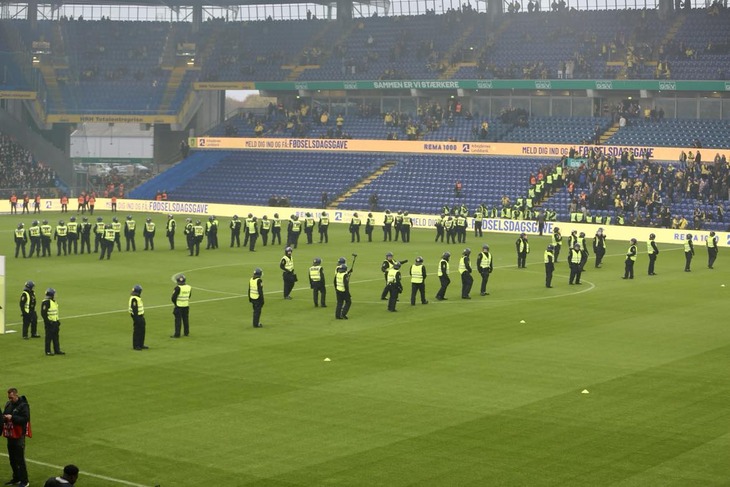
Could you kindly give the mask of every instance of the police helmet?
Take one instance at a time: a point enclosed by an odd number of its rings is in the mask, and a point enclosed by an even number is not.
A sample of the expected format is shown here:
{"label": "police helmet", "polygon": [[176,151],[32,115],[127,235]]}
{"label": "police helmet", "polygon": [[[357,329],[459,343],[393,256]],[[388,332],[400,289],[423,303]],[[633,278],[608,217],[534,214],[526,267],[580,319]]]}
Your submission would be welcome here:
{"label": "police helmet", "polygon": [[633,238],[630,240],[631,244],[636,244],[637,242],[636,238]]}
{"label": "police helmet", "polygon": [[580,249],[580,244],[576,243],[574,245],[574,249]]}
{"label": "police helmet", "polygon": [[573,235],[575,235],[577,232],[577,230],[572,230],[571,233]]}
{"label": "police helmet", "polygon": [[692,238],[692,234],[691,233],[687,233],[686,236],[687,239],[691,239]]}
{"label": "police helmet", "polygon": [[445,252],[442,254],[442,258],[446,260],[448,260],[449,259],[451,255],[450,252]]}
{"label": "police helmet", "polygon": [[584,232],[580,232],[579,237],[583,238],[584,236],[585,238],[585,234]]}
{"label": "police helmet", "polygon": [[192,218],[188,217],[187,219],[186,217],[186,222],[188,223],[192,223]]}
{"label": "police helmet", "polygon": [[46,291],[46,296],[53,297],[55,296],[56,292],[57,291],[53,288],[48,288]]}
{"label": "police helmet", "polygon": [[65,225],[64,220],[59,220],[59,225],[64,225],[64,223]]}
{"label": "police helmet", "polygon": [[311,213],[310,212],[306,212],[306,217],[311,217]]}
{"label": "police helmet", "polygon": [[103,220],[103,218],[101,217],[97,217],[97,222],[102,222]]}
{"label": "police helmet", "polygon": [[247,218],[252,218],[253,216],[252,212],[251,214],[250,212],[247,216]]}
{"label": "police helmet", "polygon": [[141,285],[137,284],[133,286],[133,293],[138,294],[139,294],[142,292],[142,288]]}
{"label": "police helmet", "polygon": [[397,261],[397,263],[396,261],[393,267],[397,270],[401,268],[401,263]]}
{"label": "police helmet", "polygon": [[254,277],[261,277],[263,272],[263,270],[262,269],[257,267],[258,268],[255,268],[253,273]]}
{"label": "police helmet", "polygon": [[393,257],[393,253],[391,252],[387,252],[385,256],[387,258],[391,258]]}
{"label": "police helmet", "polygon": [[653,233],[652,233],[649,235],[649,239],[652,240],[656,239],[655,238],[655,234]]}
{"label": "police helmet", "polygon": [[212,221],[210,222],[214,221],[214,216],[209,216],[209,221]]}
{"label": "police helmet", "polygon": [[46,219],[44,219],[42,223],[45,225],[49,224],[48,223],[48,220]]}
{"label": "police helmet", "polygon": [[105,228],[109,229],[113,228],[111,223],[107,223],[105,226]]}
{"label": "police helmet", "polygon": [[76,217],[74,216],[73,215],[70,219],[71,222],[75,222],[76,221]]}
{"label": "police helmet", "polygon": [[560,230],[560,228],[559,227],[555,227],[553,230],[553,232],[559,232]]}
{"label": "police helmet", "polygon": [[292,253],[292,247],[288,246],[285,249],[285,253],[290,254],[288,253]]}
{"label": "police helmet", "polygon": [[716,236],[715,235],[715,232],[714,231],[710,231],[709,235],[712,237]]}
{"label": "police helmet", "polygon": [[385,213],[388,214],[392,213],[391,212],[389,209],[386,209]]}
{"label": "police helmet", "polygon": [[38,225],[38,220],[34,220],[32,223],[33,227],[34,226]]}
{"label": "police helmet", "polygon": [[404,216],[408,216],[409,214],[409,212],[408,211],[404,211]]}
{"label": "police helmet", "polygon": [[117,217],[113,217],[113,222],[118,222],[118,218]]}
{"label": "police helmet", "polygon": [[234,214],[232,218],[235,220],[239,219],[238,218],[238,215]]}
{"label": "police helmet", "polygon": [[130,214],[131,215],[127,215],[126,219],[128,220],[132,220],[132,215]]}
{"label": "police helmet", "polygon": [[83,217],[82,219],[84,222],[88,222],[88,218],[87,217]]}
{"label": "police helmet", "polygon": [[463,250],[463,254],[466,255],[470,255],[471,251],[470,248],[466,248]]}
{"label": "police helmet", "polygon": [[150,223],[152,221],[151,218],[148,217],[146,220],[147,223]]}
{"label": "police helmet", "polygon": [[264,220],[268,220],[268,219],[267,215],[265,215],[261,218]]}
{"label": "police helmet", "polygon": [[489,250],[489,246],[486,244],[485,243],[482,247],[482,250],[488,251]]}
{"label": "police helmet", "polygon": [[337,269],[338,272],[346,272],[347,270],[347,266],[346,264],[342,264],[338,266]]}
{"label": "police helmet", "polygon": [[368,217],[372,217],[373,216],[372,213],[368,213]]}
{"label": "police helmet", "polygon": [[397,213],[398,215],[402,215],[403,214],[402,210],[398,210]]}
{"label": "police helmet", "polygon": [[20,229],[24,227],[24,225],[21,221],[21,223],[18,223],[18,227],[16,228]]}
{"label": "police helmet", "polygon": [[186,282],[186,277],[182,274],[181,274],[177,277],[176,282],[179,284],[185,284]]}
{"label": "police helmet", "polygon": [[347,263],[346,262],[346,261],[345,257],[341,257],[338,259],[338,263],[339,265]]}
{"label": "police helmet", "polygon": [[167,215],[168,219],[173,219],[173,215],[171,214],[169,214]]}
{"label": "police helmet", "polygon": [[313,260],[313,265],[317,266],[321,264],[321,258],[317,257],[316,256]]}
{"label": "police helmet", "polygon": [[353,215],[354,217],[358,217],[358,213],[356,212],[354,212]]}
{"label": "police helmet", "polygon": [[279,218],[279,214],[278,213],[274,213],[274,218]]}
{"label": "police helmet", "polygon": [[201,222],[200,220],[196,220],[195,224],[198,225],[202,224],[201,223]]}
{"label": "police helmet", "polygon": [[420,265],[421,264],[423,263],[423,258],[420,256],[418,256],[417,258],[416,256],[415,263]]}
{"label": "police helmet", "polygon": [[327,216],[327,212],[326,211],[322,211],[321,214],[321,216]]}
{"label": "police helmet", "polygon": [[31,280],[30,280],[25,283],[25,288],[29,290],[31,290],[33,289],[35,285],[33,281]]}
{"label": "police helmet", "polygon": [[548,252],[549,251],[553,251],[554,250],[554,246],[551,244],[550,243],[547,247]]}

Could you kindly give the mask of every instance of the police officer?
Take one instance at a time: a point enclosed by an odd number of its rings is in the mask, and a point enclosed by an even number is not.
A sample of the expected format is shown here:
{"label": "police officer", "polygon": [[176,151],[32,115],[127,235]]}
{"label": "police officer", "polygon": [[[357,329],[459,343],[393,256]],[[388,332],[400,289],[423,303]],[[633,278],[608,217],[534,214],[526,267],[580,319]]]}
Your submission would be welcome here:
{"label": "police officer", "polygon": [[545,267],[546,279],[545,283],[547,288],[552,288],[551,284],[553,275],[554,267],[554,256],[553,252],[555,247],[550,243],[544,253],[544,261]]}
{"label": "police officer", "polygon": [[104,230],[102,246],[102,249],[99,260],[103,260],[106,254],[107,261],[109,260],[113,250],[115,241],[116,233],[113,228],[112,224],[106,224],[106,228]]}
{"label": "police officer", "polygon": [[68,231],[67,238],[68,254],[78,254],[79,225],[76,220],[76,216],[72,216],[66,226]]}
{"label": "police officer", "polygon": [[348,319],[348,313],[352,303],[349,285],[349,281],[353,270],[348,270],[347,265],[343,263],[338,266],[334,279],[334,283],[337,299],[337,303],[335,311],[335,315],[336,319]]}
{"label": "police officer", "polygon": [[180,338],[182,330],[184,336],[189,336],[189,309],[192,287],[186,283],[186,277],[181,274],[176,279],[177,284],[174,289],[171,299],[174,306],[173,314],[175,318],[174,323],[174,333],[170,338]]}
{"label": "police officer", "polygon": [[193,244],[195,251],[195,256],[199,256],[200,246],[203,240],[205,232],[205,229],[202,224],[200,220],[196,220],[195,224],[193,227],[193,231],[194,239]]}
{"label": "police officer", "polygon": [[313,244],[313,232],[315,225],[315,221],[310,212],[306,212],[304,222],[304,231],[306,236],[307,244]]}
{"label": "police officer", "polygon": [[175,246],[175,237],[176,223],[172,214],[168,214],[168,219],[166,225],[166,236],[168,239],[170,247],[170,250],[174,250]]}
{"label": "police officer", "polygon": [[105,243],[104,238],[106,226],[103,221],[103,219],[100,215],[97,219],[94,229],[95,237],[95,248],[94,253],[99,252],[100,247],[103,253],[104,247]]}
{"label": "police officer", "polygon": [[692,234],[687,232],[684,245],[685,261],[685,272],[691,272],[691,262],[694,255],[694,248],[692,238]]}
{"label": "police officer", "polygon": [[399,210],[394,218],[394,222],[393,225],[395,232],[395,238],[394,238],[396,242],[398,241],[401,234],[403,219],[403,212]]}
{"label": "police officer", "polygon": [[219,222],[214,214],[209,217],[209,223],[210,225],[207,229],[208,240],[210,248],[215,249],[219,249],[218,240],[218,236]]}
{"label": "police officer", "polygon": [[713,266],[718,254],[718,243],[719,239],[716,235],[714,231],[711,231],[706,241],[706,243],[708,254],[708,268],[713,270]]}
{"label": "police officer", "polygon": [[386,252],[385,259],[381,265],[381,272],[383,273],[385,281],[385,286],[381,294],[381,300],[386,300],[389,292],[388,281],[388,275],[389,271],[395,264],[392,252]]}
{"label": "police officer", "polygon": [[192,256],[194,252],[195,235],[194,230],[194,226],[191,218],[187,217],[186,220],[183,232],[186,238],[187,247],[189,251],[189,255]]}
{"label": "police officer", "polygon": [[207,241],[206,250],[214,249],[215,238],[214,231],[214,221],[213,216],[209,216],[209,217],[205,225],[204,231],[206,238],[207,236]]}
{"label": "police officer", "polygon": [[473,215],[474,221],[474,237],[480,237],[483,235],[482,226],[483,219],[485,215],[484,210],[484,205],[480,205],[475,211]]}
{"label": "police officer", "polygon": [[247,232],[249,240],[249,251],[254,252],[256,243],[258,239],[259,232],[258,227],[258,219],[254,216],[247,221]]}
{"label": "police officer", "polygon": [[287,230],[288,230],[287,235],[288,244],[287,245],[297,249],[298,244],[298,240],[300,236],[302,228],[302,223],[299,219],[297,214],[292,214],[290,219]]}
{"label": "police officer", "polygon": [[124,233],[125,237],[126,245],[126,251],[130,251],[130,246],[132,250],[136,252],[135,232],[136,234],[136,223],[132,216],[133,215],[127,215],[125,223]]}
{"label": "police officer", "polygon": [[463,213],[459,213],[455,219],[455,223],[454,227],[456,234],[458,243],[466,243],[467,233],[466,229],[467,227],[467,218]]}
{"label": "police officer", "polygon": [[267,246],[268,242],[268,236],[272,228],[272,221],[268,219],[267,214],[262,217],[260,228],[260,235],[263,241],[263,246]]}
{"label": "police officer", "polygon": [[264,296],[262,278],[263,272],[261,268],[255,268],[252,277],[249,281],[249,289],[248,293],[249,301],[252,305],[253,311],[253,328],[260,328],[264,325],[260,323],[260,319],[264,302]]}
{"label": "police officer", "polygon": [[445,293],[450,283],[449,272],[449,266],[450,252],[444,252],[440,261],[438,270],[437,274],[439,278],[440,284],[440,288],[437,293],[435,298],[439,301],[447,300]]}
{"label": "police officer", "polygon": [[59,308],[55,299],[56,291],[52,288],[47,288],[45,297],[41,305],[41,315],[44,321],[45,329],[45,353],[47,356],[58,355],[65,355],[65,352],[61,351],[59,337],[59,332],[61,323],[59,319]]}
{"label": "police officer", "polygon": [[356,242],[354,241],[360,242],[360,232],[361,220],[357,212],[354,212],[350,223],[349,230],[351,234],[351,243]]}
{"label": "police officer", "polygon": [[444,224],[446,219],[446,215],[442,213],[439,218],[437,218],[435,223],[436,233],[435,242],[444,242]]}
{"label": "police officer", "polygon": [[89,255],[91,253],[90,246],[90,239],[92,227],[91,223],[89,223],[87,217],[83,217],[80,226],[80,230],[79,232],[81,240],[81,254],[84,254],[85,247]]}
{"label": "police officer", "polygon": [[411,277],[411,305],[416,305],[416,296],[419,292],[421,296],[421,304],[429,304],[425,297],[425,281],[427,274],[423,259],[420,255],[415,259],[415,263],[411,267],[409,273]]}
{"label": "police officer", "polygon": [[457,230],[455,227],[455,221],[453,217],[449,215],[446,219],[444,223],[444,229],[446,236],[447,243],[456,243],[456,236]]}
{"label": "police officer", "polygon": [[368,242],[372,242],[372,233],[376,225],[376,221],[372,213],[368,213],[368,215],[366,221],[365,232],[368,238]]}
{"label": "police officer", "polygon": [[320,237],[319,243],[328,243],[328,237],[329,217],[327,211],[322,211],[318,223],[318,229]]}
{"label": "police officer", "polygon": [[19,302],[22,319],[22,335],[23,339],[34,338],[41,338],[37,333],[37,322],[36,301],[36,297],[34,291],[35,284],[31,279],[25,283],[24,289],[21,294]]}
{"label": "police officer", "polygon": [[486,290],[489,278],[493,270],[493,259],[488,245],[484,244],[481,251],[477,257],[477,270],[481,277],[480,295],[485,296],[490,294]]}
{"label": "police officer", "polygon": [[26,258],[26,246],[28,238],[27,233],[22,222],[20,222],[14,232],[14,237],[16,246],[15,249],[15,258],[18,258],[20,251],[22,251],[23,258]]}
{"label": "police officer", "polygon": [[35,221],[34,219],[29,230],[30,241],[31,243],[30,248],[29,257],[33,257],[34,253],[36,257],[39,257],[41,248],[41,231],[39,223],[36,219]]}
{"label": "police officer", "polygon": [[48,221],[49,220],[43,220],[42,224],[40,227],[41,236],[42,256],[44,257],[48,256],[49,258],[51,255],[51,250],[52,228]]}
{"label": "police officer", "polygon": [[403,218],[401,224],[401,238],[402,242],[406,243],[410,242],[411,229],[413,224],[413,221],[409,214],[408,210],[403,213]]}
{"label": "police officer", "polygon": [[603,228],[599,228],[596,233],[593,240],[593,248],[595,256],[595,267],[600,268],[604,256],[606,252],[606,236],[603,231]]}
{"label": "police officer", "polygon": [[554,227],[552,237],[552,244],[554,248],[554,262],[557,263],[560,252],[562,245],[562,236],[560,232],[560,227]]}
{"label": "police officer", "polygon": [[148,349],[149,347],[145,345],[146,322],[144,314],[144,308],[141,296],[142,287],[138,284],[133,287],[129,301],[129,311],[133,324],[133,349],[139,351]]}
{"label": "police officer", "polygon": [[119,221],[115,215],[112,220],[112,228],[114,231],[114,242],[116,245],[118,251],[121,252],[121,239],[122,225]]}
{"label": "police officer", "polygon": [[156,226],[152,219],[148,217],[145,222],[143,233],[145,244],[144,250],[154,250],[154,239],[156,231]]}
{"label": "police officer", "polygon": [[[271,232],[272,234],[272,242],[271,240],[272,245],[281,244],[281,221],[277,212],[273,216]],[[263,244],[266,245],[266,243]]]}
{"label": "police officer", "polygon": [[570,272],[569,283],[571,285],[575,284],[579,285],[581,284],[580,280],[582,271],[581,264],[582,253],[581,251],[580,244],[576,242],[569,250],[568,260],[570,268]]}
{"label": "police officer", "polygon": [[394,220],[394,218],[389,209],[386,209],[384,217],[383,226],[383,231],[384,237],[383,241],[392,241],[392,227]]}
{"label": "police officer", "polygon": [[288,246],[285,249],[285,254],[280,261],[280,269],[282,270],[283,284],[283,295],[284,299],[290,300],[293,298],[289,295],[293,289],[294,285],[297,280],[297,277],[294,271],[294,264],[292,255],[293,251],[292,247]]}
{"label": "police officer", "polygon": [[66,256],[67,254],[67,243],[68,229],[65,224],[63,220],[59,220],[59,222],[55,230],[54,238],[57,242],[57,256],[61,256],[61,250],[63,250],[63,255]]}
{"label": "police officer", "polygon": [[[324,271],[321,264],[321,258],[315,257],[309,269],[309,277],[310,287],[313,291],[313,296],[314,306],[318,307],[321,300],[321,307],[326,307],[325,300],[326,296],[326,292]],[[340,260],[344,262],[344,258]]]}
{"label": "police officer", "polygon": [[235,242],[236,247],[240,247],[240,237],[242,225],[238,215],[234,215],[229,225],[230,230],[231,232],[230,247],[233,248]]}
{"label": "police officer", "polygon": [[648,275],[652,276],[657,274],[654,272],[655,264],[656,260],[659,253],[659,250],[656,244],[655,239],[655,234],[651,233],[647,242],[647,252],[649,260],[648,269]]}
{"label": "police officer", "polygon": [[517,257],[517,268],[526,268],[526,257],[530,250],[529,247],[529,243],[525,233],[521,233],[515,243],[516,247]]}
{"label": "police officer", "polygon": [[634,279],[634,264],[636,260],[637,254],[637,240],[633,237],[630,241],[630,245],[628,250],[626,254],[625,265],[625,273],[622,279]]}
{"label": "police officer", "polygon": [[578,239],[579,245],[580,243],[582,256],[581,261],[581,272],[585,271],[585,265],[587,262],[589,255],[589,253],[584,232],[580,232]]}
{"label": "police officer", "polygon": [[388,298],[388,311],[392,312],[396,312],[396,305],[399,295],[403,289],[401,281],[401,272],[400,274],[401,263],[396,261],[389,269],[387,275],[387,282],[386,286],[388,290],[389,297]]}
{"label": "police officer", "polygon": [[462,286],[462,299],[471,299],[470,292],[473,284],[472,269],[470,263],[470,256],[471,250],[467,247],[463,252],[459,262],[459,267],[458,269],[461,276]]}

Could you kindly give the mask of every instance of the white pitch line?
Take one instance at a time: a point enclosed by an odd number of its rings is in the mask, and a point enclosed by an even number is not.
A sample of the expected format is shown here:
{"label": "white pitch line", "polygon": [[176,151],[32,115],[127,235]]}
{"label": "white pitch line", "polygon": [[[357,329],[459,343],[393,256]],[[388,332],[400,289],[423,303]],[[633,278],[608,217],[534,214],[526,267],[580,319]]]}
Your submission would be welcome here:
{"label": "white pitch line", "polygon": [[[96,478],[107,481],[125,485],[133,487],[151,487],[144,484],[140,484],[124,480],[106,476],[92,473],[82,470],[81,471],[80,476],[86,476]],[[60,471],[65,467],[44,462],[29,459],[25,459],[26,462],[38,465],[55,468]],[[8,454],[0,453],[3,457],[8,457]]]}

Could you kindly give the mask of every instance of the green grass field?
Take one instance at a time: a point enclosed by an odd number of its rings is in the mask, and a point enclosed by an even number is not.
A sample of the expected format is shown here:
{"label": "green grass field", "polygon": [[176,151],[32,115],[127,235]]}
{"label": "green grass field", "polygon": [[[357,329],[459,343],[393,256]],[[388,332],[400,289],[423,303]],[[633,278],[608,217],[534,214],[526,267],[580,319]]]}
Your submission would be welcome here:
{"label": "green grass field", "polygon": [[[456,268],[463,245],[435,244],[432,231],[414,231],[411,244],[378,242],[350,244],[346,226],[332,226],[329,245],[301,243],[293,255],[300,280],[291,301],[282,300],[281,246],[258,247],[255,253],[228,247],[227,219],[222,219],[221,249],[188,258],[181,234],[172,252],[159,229],[155,252],[143,252],[139,234],[136,253],[117,252],[101,263],[95,255],[55,257],[43,259],[13,259],[12,232],[20,218],[3,216],[0,221],[7,263],[8,329],[20,331],[17,303],[24,281],[34,279],[40,303],[46,287],[55,287],[60,308],[62,357],[45,357],[42,340],[22,340],[19,332],[0,336],[3,390],[16,386],[31,402],[34,436],[26,445],[32,485],[59,471],[51,465],[77,464],[83,470],[78,486],[153,485],[380,486],[552,485],[705,486],[730,485],[730,424],[728,420],[730,333],[727,320],[730,263],[722,251],[714,270],[707,270],[705,248],[698,246],[692,273],[683,273],[684,257],[678,246],[661,245],[655,278],[646,275],[645,243],[640,242],[635,281],[620,280],[627,243],[610,241],[603,268],[594,270],[592,255],[581,286],[568,286],[564,251],[551,289],[545,289],[542,255],[549,238],[532,237],[527,269],[517,269],[513,235],[468,236],[475,257],[483,242],[489,242],[496,261],[487,297],[479,297],[477,278],[471,301],[462,301]],[[401,260],[424,256],[430,276],[427,281],[428,306],[409,306],[410,283],[393,314],[379,298],[384,282],[379,267],[387,250]],[[337,257],[359,253],[352,280],[353,305],[348,321],[334,320],[335,295],[331,283]],[[193,287],[190,337],[172,341],[172,275],[183,272]],[[144,287],[148,351],[133,352],[127,302],[132,285]],[[261,329],[251,328],[251,307],[245,296],[251,271],[262,266],[266,298]],[[305,272],[315,256],[323,258],[328,285],[328,309],[314,308]],[[444,250],[452,252],[452,283],[445,302],[435,302],[437,261]],[[4,456],[0,462],[0,481],[9,480],[11,471]],[[54,224],[59,214],[43,214]],[[161,228],[164,216],[153,216]]]}

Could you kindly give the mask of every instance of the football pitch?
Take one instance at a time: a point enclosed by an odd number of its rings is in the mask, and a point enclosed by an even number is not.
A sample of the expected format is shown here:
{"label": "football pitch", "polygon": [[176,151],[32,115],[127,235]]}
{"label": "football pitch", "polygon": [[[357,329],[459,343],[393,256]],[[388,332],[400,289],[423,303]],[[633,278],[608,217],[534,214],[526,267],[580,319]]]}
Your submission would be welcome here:
{"label": "football pitch", "polygon": [[[591,254],[581,286],[569,286],[566,244],[556,267],[552,290],[545,288],[543,254],[550,237],[531,236],[527,269],[516,268],[515,235],[469,233],[467,245],[435,243],[433,230],[413,230],[410,243],[384,242],[378,228],[373,242],[351,243],[346,225],[331,225],[329,243],[307,245],[303,234],[293,254],[298,281],[290,301],[282,299],[281,245],[264,247],[260,239],[255,252],[229,246],[228,218],[221,218],[220,247],[189,258],[181,231],[184,215],[179,216],[176,249],[171,252],[164,234],[164,215],[150,215],[158,225],[154,251],[143,251],[143,239],[138,229],[136,252],[114,251],[110,260],[99,261],[98,254],[57,257],[54,242],[52,258],[15,259],[12,231],[20,220],[28,227],[34,216],[1,216],[2,253],[6,255],[6,316],[10,333],[0,336],[3,392],[13,386],[31,402],[33,434],[25,450],[32,485],[38,485],[70,462],[81,467],[79,486],[426,486],[594,486],[717,486],[730,484],[730,424],[727,413],[730,394],[730,328],[727,320],[730,259],[721,249],[714,271],[707,269],[706,249],[698,244],[692,272],[686,274],[681,246],[661,244],[655,276],[648,276],[645,240],[649,229],[640,235],[635,280],[621,280],[628,242],[610,240],[602,269],[594,268]],[[21,339],[18,300],[25,280],[34,280],[39,309],[46,288],[55,287],[60,311],[62,356],[44,356],[43,339]],[[479,277],[476,273],[471,300],[461,300],[458,260],[464,247],[472,248],[472,266],[483,243],[489,243],[495,264],[486,296],[479,296]],[[183,273],[192,287],[189,337],[174,340],[171,295],[177,274]],[[359,254],[351,280],[353,304],[347,321],[335,319],[334,269],[341,255],[351,265],[353,252]],[[404,264],[404,290],[394,314],[379,297],[385,283],[379,266],[389,250]],[[132,324],[127,309],[131,287],[142,285],[149,351],[132,351]],[[247,288],[254,267],[262,267],[265,296],[261,330],[252,328]],[[417,255],[425,258],[428,305],[411,306],[408,269]],[[314,308],[306,274],[314,256],[322,259],[327,282],[327,308]],[[437,265],[443,251],[451,252],[451,284],[442,303],[433,299],[438,288]],[[11,479],[7,456],[0,456],[0,482]],[[73,214],[43,213],[52,225]],[[564,236],[570,235],[570,223],[560,223]],[[137,213],[138,227],[147,215]],[[96,212],[110,221],[111,212]]]}

